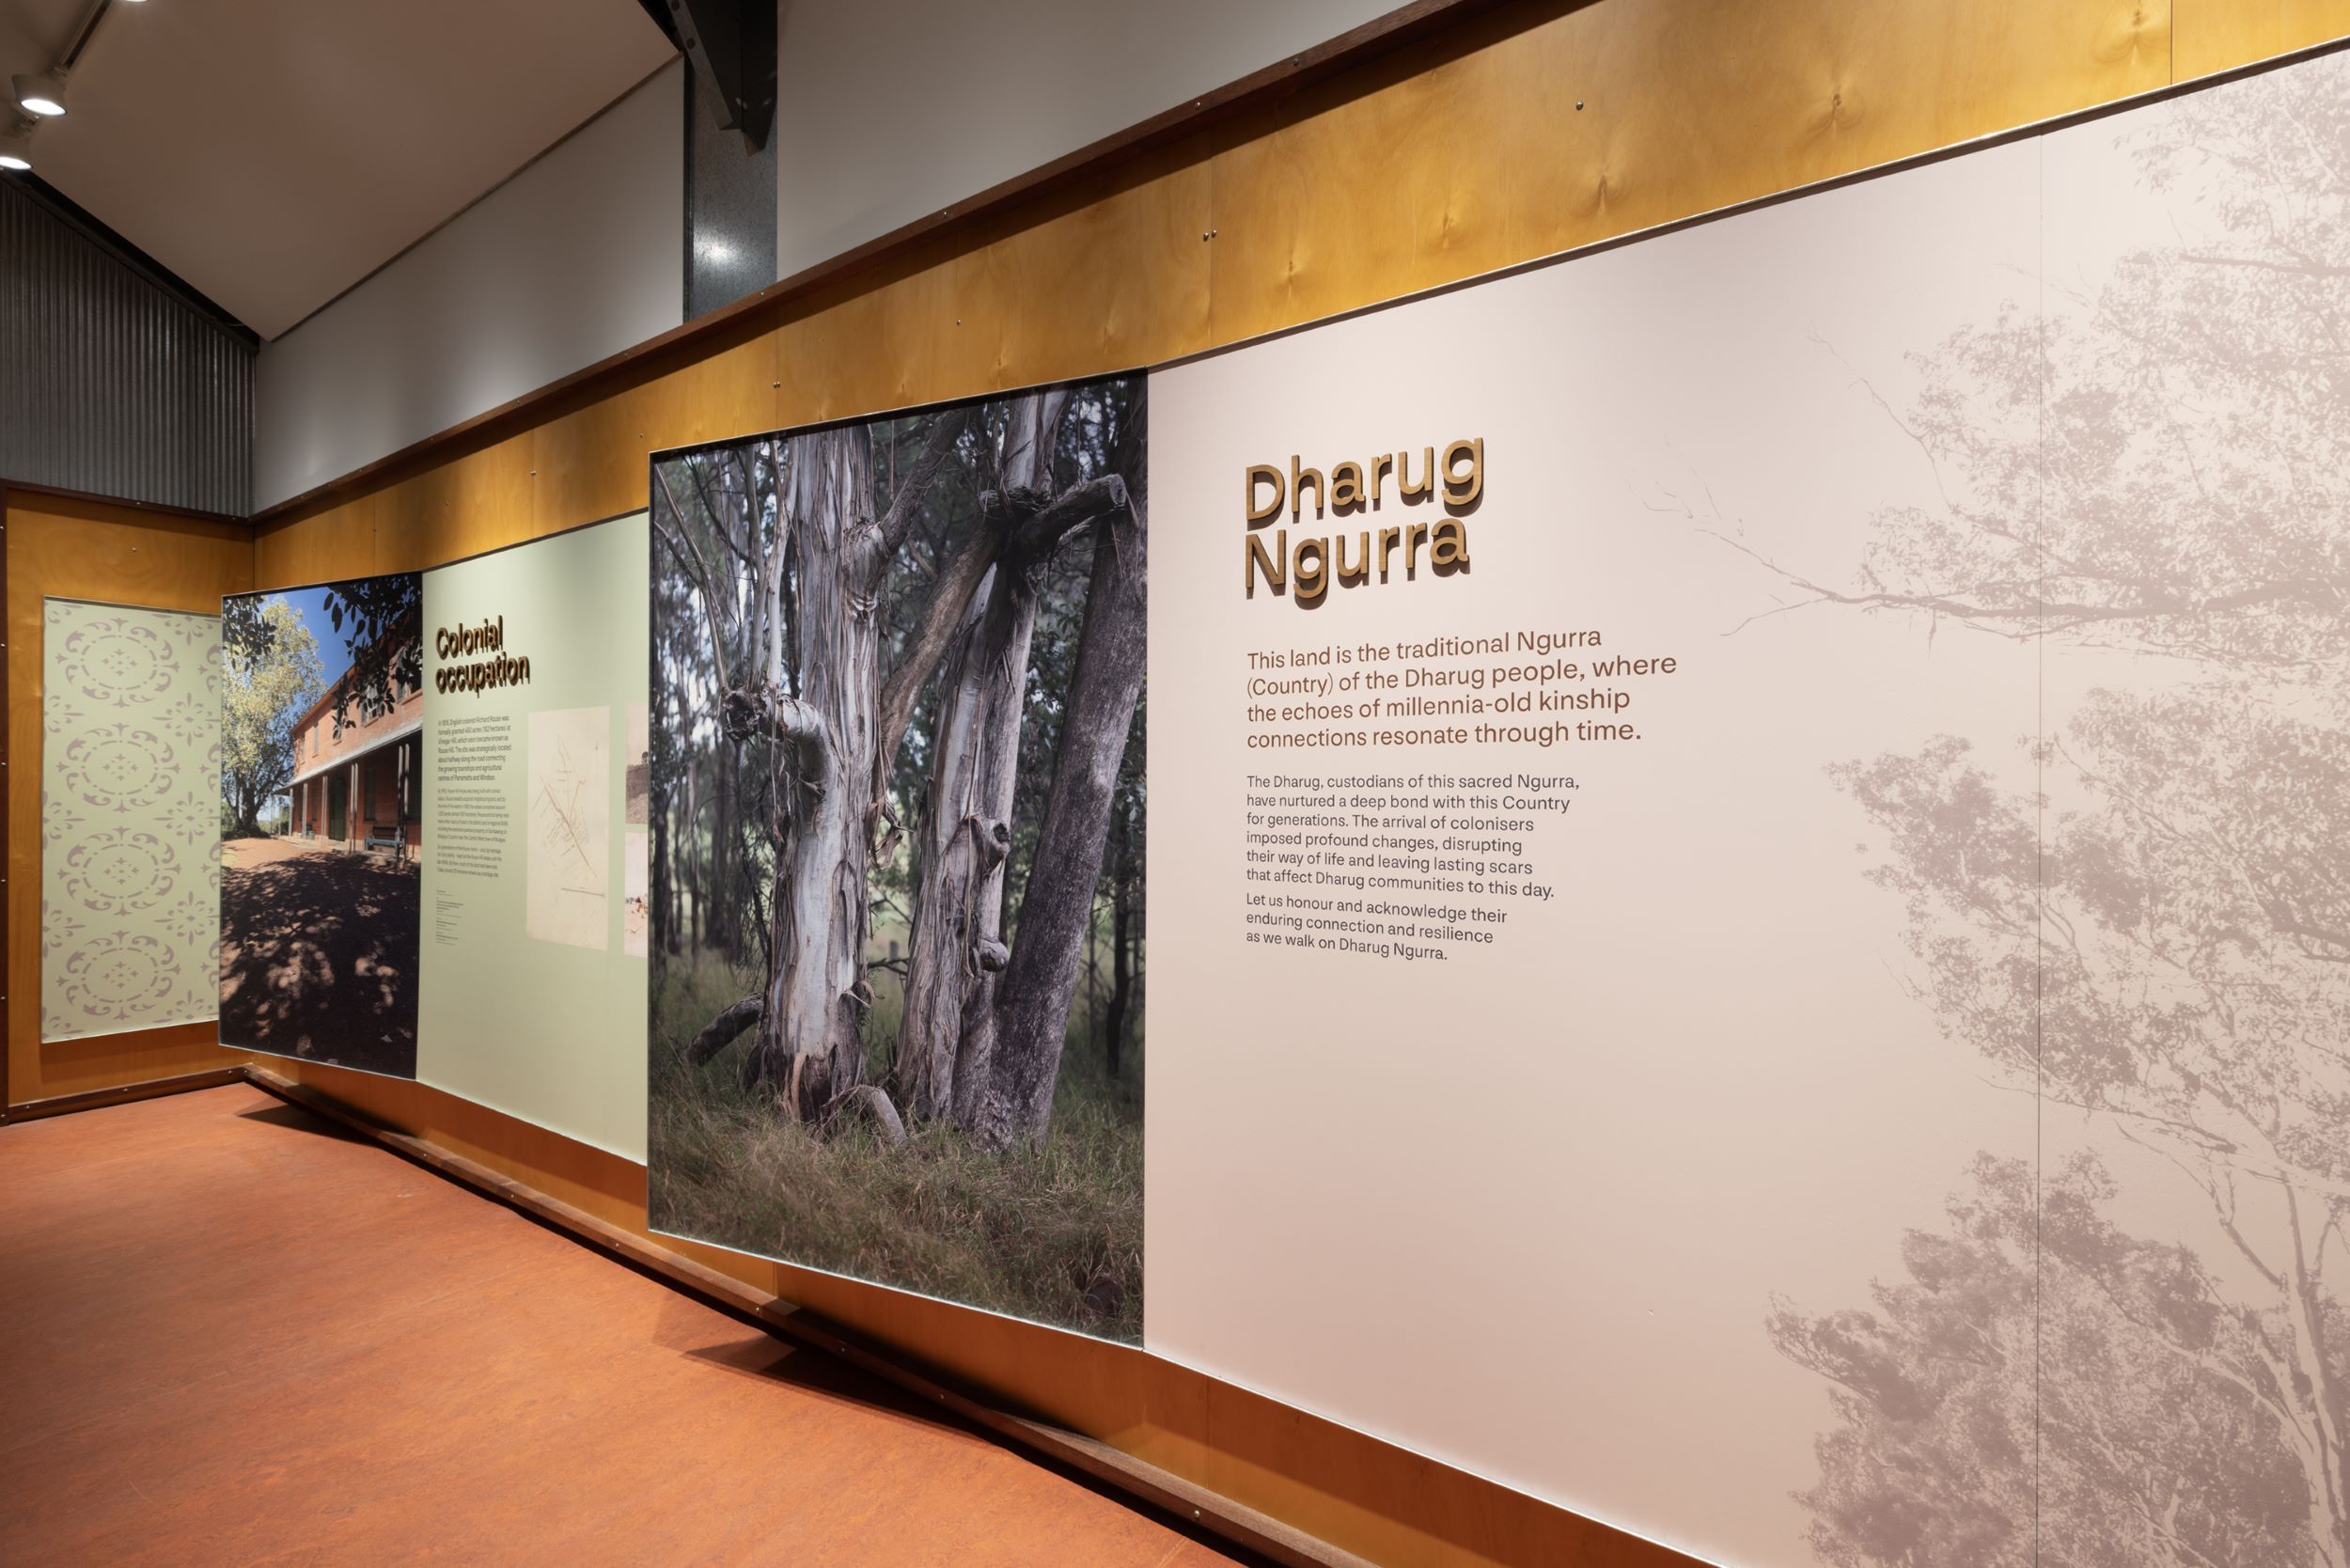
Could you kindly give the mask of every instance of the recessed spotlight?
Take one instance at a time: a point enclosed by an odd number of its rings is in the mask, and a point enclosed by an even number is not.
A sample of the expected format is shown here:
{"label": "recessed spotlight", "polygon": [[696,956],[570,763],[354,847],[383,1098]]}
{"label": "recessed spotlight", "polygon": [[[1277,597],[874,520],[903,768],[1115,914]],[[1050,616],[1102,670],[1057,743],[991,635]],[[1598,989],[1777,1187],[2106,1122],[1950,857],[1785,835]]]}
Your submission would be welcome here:
{"label": "recessed spotlight", "polygon": [[19,74],[13,77],[12,85],[17,103],[25,113],[41,118],[55,118],[65,115],[65,83],[61,73],[54,71],[36,74]]}

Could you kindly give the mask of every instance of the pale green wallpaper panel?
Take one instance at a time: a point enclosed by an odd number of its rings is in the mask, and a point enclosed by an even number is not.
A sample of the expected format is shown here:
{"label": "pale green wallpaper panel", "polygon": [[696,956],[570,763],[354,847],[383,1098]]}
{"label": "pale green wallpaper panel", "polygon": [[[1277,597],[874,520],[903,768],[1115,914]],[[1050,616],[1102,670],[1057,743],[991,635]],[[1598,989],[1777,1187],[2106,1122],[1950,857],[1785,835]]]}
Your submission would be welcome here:
{"label": "pale green wallpaper panel", "polygon": [[41,1021],[44,1042],[209,1020],[217,1014],[221,627],[216,617],[52,599],[44,603]]}

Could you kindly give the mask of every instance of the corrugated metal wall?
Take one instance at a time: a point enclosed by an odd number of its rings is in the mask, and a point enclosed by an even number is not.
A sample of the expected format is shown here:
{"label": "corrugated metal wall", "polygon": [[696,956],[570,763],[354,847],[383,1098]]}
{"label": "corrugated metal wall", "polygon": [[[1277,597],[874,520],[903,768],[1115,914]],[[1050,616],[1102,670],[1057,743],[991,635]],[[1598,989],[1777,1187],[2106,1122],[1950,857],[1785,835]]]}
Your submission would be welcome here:
{"label": "corrugated metal wall", "polygon": [[249,339],[125,260],[8,179],[0,177],[0,478],[242,517],[251,510],[255,348]]}

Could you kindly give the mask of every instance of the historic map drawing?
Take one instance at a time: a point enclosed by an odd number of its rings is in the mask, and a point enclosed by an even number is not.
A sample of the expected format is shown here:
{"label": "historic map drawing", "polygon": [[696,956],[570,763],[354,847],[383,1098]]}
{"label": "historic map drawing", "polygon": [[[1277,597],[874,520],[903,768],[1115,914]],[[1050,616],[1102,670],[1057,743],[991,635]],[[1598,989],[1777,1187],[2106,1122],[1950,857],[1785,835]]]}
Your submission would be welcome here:
{"label": "historic map drawing", "polygon": [[609,842],[611,791],[607,759],[610,709],[603,706],[530,713],[526,781],[526,933],[533,939],[597,949],[609,947],[607,907],[612,870]]}

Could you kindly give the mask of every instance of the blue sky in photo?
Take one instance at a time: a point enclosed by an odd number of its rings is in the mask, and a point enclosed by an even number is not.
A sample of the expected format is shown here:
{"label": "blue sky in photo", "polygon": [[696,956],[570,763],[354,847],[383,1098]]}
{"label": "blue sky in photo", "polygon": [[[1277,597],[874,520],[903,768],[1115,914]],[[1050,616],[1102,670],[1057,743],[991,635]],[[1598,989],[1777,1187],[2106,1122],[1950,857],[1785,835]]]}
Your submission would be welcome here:
{"label": "blue sky in photo", "polygon": [[316,641],[321,668],[321,691],[324,691],[349,670],[351,664],[346,633],[335,630],[326,608],[327,589],[321,587],[273,592],[262,596],[265,603],[280,600],[295,607]]}

